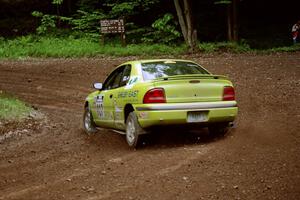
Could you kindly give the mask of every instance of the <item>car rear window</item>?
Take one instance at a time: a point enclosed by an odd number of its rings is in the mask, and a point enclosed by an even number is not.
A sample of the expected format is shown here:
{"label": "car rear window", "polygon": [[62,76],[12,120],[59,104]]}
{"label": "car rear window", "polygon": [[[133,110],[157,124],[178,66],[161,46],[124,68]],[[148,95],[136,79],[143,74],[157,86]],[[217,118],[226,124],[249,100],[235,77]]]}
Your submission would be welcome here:
{"label": "car rear window", "polygon": [[209,74],[207,71],[200,66],[196,64],[191,62],[177,61],[160,61],[156,62],[142,63],[142,71],[144,80],[151,80],[162,77],[173,76],[179,75],[200,74]]}

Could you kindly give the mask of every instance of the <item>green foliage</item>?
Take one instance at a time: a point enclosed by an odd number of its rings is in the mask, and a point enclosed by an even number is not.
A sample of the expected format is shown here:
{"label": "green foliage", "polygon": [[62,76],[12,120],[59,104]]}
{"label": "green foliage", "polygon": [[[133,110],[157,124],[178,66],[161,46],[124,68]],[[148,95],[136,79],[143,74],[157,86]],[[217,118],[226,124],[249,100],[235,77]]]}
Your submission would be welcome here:
{"label": "green foliage", "polygon": [[141,43],[142,37],[143,36],[152,31],[153,31],[153,29],[149,27],[140,27],[132,22],[130,23],[126,23],[125,30],[126,28],[126,40],[131,43],[135,44],[137,43]]}
{"label": "green foliage", "polygon": [[63,2],[63,0],[52,0],[52,4],[59,5],[61,5]]}
{"label": "green foliage", "polygon": [[53,15],[46,14],[44,15],[43,13],[36,11],[35,11],[31,13],[33,16],[41,18],[41,23],[37,28],[36,30],[38,34],[45,34],[51,32],[56,28],[56,24],[57,16]]}
{"label": "green foliage", "polygon": [[216,4],[227,5],[232,3],[232,1],[230,0],[219,0],[213,3],[215,4],[218,5]]}
{"label": "green foliage", "polygon": [[126,16],[134,14],[136,14],[135,9],[138,5],[138,3],[136,2],[125,2],[118,4],[114,4],[111,11],[111,16],[114,17]]}
{"label": "green foliage", "polygon": [[[143,34],[151,30],[151,28],[146,28],[136,25],[131,21],[131,17],[138,15],[142,12],[147,11],[160,2],[157,0],[128,0],[124,1],[118,0],[105,0],[100,2],[97,0],[79,0],[78,3],[79,9],[70,17],[65,17],[59,16],[59,12],[57,11],[57,15],[44,14],[36,11],[32,13],[32,15],[41,19],[40,24],[37,28],[37,33],[41,35],[54,34],[58,32],[58,25],[63,21],[69,27],[79,35],[83,34],[94,39],[98,39],[100,28],[99,20],[104,19],[113,19],[125,16],[126,28],[129,38],[133,38],[134,42],[138,41],[140,42]],[[174,21],[172,15],[167,15],[163,18],[158,20],[153,24],[152,36],[149,35],[148,41],[152,40],[154,42],[163,41],[164,43],[168,43],[179,37],[179,32],[175,30]],[[52,4],[57,6],[58,10],[58,6],[62,4],[63,0],[52,0]],[[162,26],[166,26],[166,29]],[[162,34],[159,36],[156,34]],[[135,33],[139,32],[139,34]]]}
{"label": "green foliage", "polygon": [[300,51],[300,44],[296,44],[296,45],[284,47],[280,47],[272,48],[268,50],[264,50],[267,52],[291,52]]}
{"label": "green foliage", "polygon": [[95,11],[99,6],[99,4],[102,4],[104,6],[105,3],[103,1],[95,0],[78,0],[76,4],[79,10],[85,11],[89,12],[87,11],[93,11],[91,10]]}
{"label": "green foliage", "polygon": [[98,38],[100,29],[99,22],[100,19],[104,19],[106,16],[102,13],[99,11],[88,12],[86,11],[78,10],[77,13],[76,17],[73,18],[70,22],[73,26],[73,30],[79,31],[90,34],[94,37],[95,35],[96,34]]}
{"label": "green foliage", "polygon": [[13,97],[7,95],[3,93],[4,92],[0,90],[0,120],[18,120],[28,116],[32,110],[32,109],[23,102]]}
{"label": "green foliage", "polygon": [[38,26],[36,30],[38,34],[43,35],[51,33],[57,32],[57,20],[69,23],[72,19],[72,18],[60,16],[47,14],[43,14],[42,12],[34,11],[32,13],[32,16],[39,18],[41,18],[41,22],[39,26]]}
{"label": "green foliage", "polygon": [[211,53],[217,51],[217,47],[215,43],[199,43],[198,46],[199,50],[207,53]]}
{"label": "green foliage", "polygon": [[148,10],[153,6],[158,3],[159,3],[159,0],[129,0],[125,1],[115,0],[107,0],[107,4],[110,8],[111,6],[111,12],[108,14],[113,18],[118,18],[122,16],[126,16],[127,18],[133,15],[137,15],[140,14],[140,13]]}
{"label": "green foliage", "polygon": [[251,51],[252,50],[249,46],[249,45],[244,42],[239,43],[233,42],[221,42],[217,43],[199,43],[198,46],[199,50],[208,53],[215,52],[219,51],[232,52],[238,53]]}
{"label": "green foliage", "polygon": [[[67,17],[59,16],[59,12],[57,10],[57,15],[45,14],[41,13],[43,12],[36,11],[31,12],[32,16],[39,18],[41,18],[41,20],[40,24],[36,29],[37,33],[43,35],[43,34],[52,33],[56,30],[57,30],[57,22],[60,21],[58,22],[65,21],[63,22],[68,22],[72,19],[69,17]],[[59,11],[59,7],[63,2],[63,0],[52,0],[51,4],[56,5],[56,6]]]}
{"label": "green foliage", "polygon": [[[100,45],[99,42],[92,39],[84,34],[79,35],[70,35],[66,37],[61,37],[59,38],[51,36],[36,36],[32,35],[19,37],[12,40],[5,40],[4,38],[0,38],[0,58],[15,58],[38,57],[91,57],[107,55],[108,56],[145,56],[149,57],[153,56],[170,55],[174,56],[186,53],[188,49],[186,46],[177,44],[176,46],[172,45],[156,44],[132,44],[122,48],[121,43],[117,38],[114,42],[104,45]],[[198,46],[199,50],[206,53],[219,52],[227,52],[240,53],[252,51],[259,52],[287,52],[300,51],[300,45],[295,45],[287,47],[282,47],[265,50],[260,50],[250,49],[246,43],[221,42],[219,43],[199,43]]]}
{"label": "green foliage", "polygon": [[173,15],[169,13],[168,13],[163,16],[163,17],[156,20],[152,25],[153,31],[144,35],[146,36],[142,39],[144,42],[151,43],[157,42],[162,43],[169,43],[173,42],[181,36],[180,31],[179,33],[176,29],[176,25],[178,25],[175,23]]}
{"label": "green foliage", "polygon": [[148,45],[144,44],[134,45],[127,45],[126,47],[122,47],[120,43],[115,43],[103,45],[100,45],[98,41],[91,40],[91,37],[83,37],[77,38],[72,35],[64,38],[49,37],[51,36],[43,37],[25,36],[21,37],[11,40],[0,40],[0,58],[13,58],[36,57],[91,57],[104,55],[115,56],[138,56],[170,55],[176,55],[184,53],[187,50],[185,46],[171,46],[160,44]]}

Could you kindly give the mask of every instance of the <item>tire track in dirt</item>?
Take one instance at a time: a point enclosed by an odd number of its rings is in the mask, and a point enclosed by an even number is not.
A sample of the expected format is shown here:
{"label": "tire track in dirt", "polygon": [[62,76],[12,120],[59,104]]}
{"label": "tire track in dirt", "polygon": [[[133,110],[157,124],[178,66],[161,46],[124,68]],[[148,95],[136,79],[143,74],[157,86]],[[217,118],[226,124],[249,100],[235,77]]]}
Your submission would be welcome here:
{"label": "tire track in dirt", "polygon": [[[44,184],[31,186],[27,188],[23,188],[17,191],[14,191],[2,197],[2,199],[15,198],[25,197],[29,193],[43,193],[47,187],[56,187],[60,185],[67,181],[71,181],[74,178],[82,177],[81,178],[87,177],[88,174],[94,174],[98,173],[99,174],[103,173],[101,168],[97,165],[90,166],[89,169],[75,169],[76,172],[71,174],[64,174],[59,177],[56,177],[56,180],[49,181],[47,185]],[[185,165],[189,164],[193,160],[199,158],[199,156],[204,156],[208,153],[209,149],[208,147],[198,146],[196,147],[182,148],[171,150],[176,152],[178,151],[186,153],[184,156],[186,159],[179,162],[174,161],[174,164],[158,170],[156,173],[145,174],[144,179],[152,179],[155,177],[163,176],[176,170]],[[137,183],[126,185],[120,188],[105,192],[95,196],[91,196],[87,199],[98,199],[109,198],[113,194],[127,189],[137,187],[135,186],[141,184],[145,181],[143,180]],[[114,164],[124,162],[134,162],[132,160],[137,153],[138,152],[133,152],[119,157],[115,157],[110,159],[108,158],[103,162],[109,164],[107,165],[113,167]],[[169,152],[160,153],[160,151],[157,156],[162,157],[164,153],[169,154]],[[59,163],[54,163],[57,165],[62,165]],[[54,167],[48,166],[52,168]],[[170,163],[167,164],[170,165]]]}
{"label": "tire track in dirt", "polygon": [[299,120],[299,105],[300,61],[299,52],[288,54],[260,55],[236,55],[232,54],[187,56],[182,58],[191,59],[205,65],[212,73],[229,75],[236,87],[240,110],[236,129],[226,137],[210,139],[205,134],[190,134],[182,130],[180,134],[168,133],[154,134],[142,149],[134,151],[127,147],[124,137],[107,130],[101,130],[95,135],[88,137],[82,134],[80,127],[83,101],[94,81],[103,80],[106,74],[116,65],[131,58],[112,59],[108,58],[90,59],[38,59],[18,61],[0,61],[0,90],[4,90],[18,96],[34,105],[46,115],[48,120],[44,128],[33,134],[0,144],[0,199],[148,199],[273,199],[297,199],[300,193],[296,186],[300,184],[299,168],[300,153]]}

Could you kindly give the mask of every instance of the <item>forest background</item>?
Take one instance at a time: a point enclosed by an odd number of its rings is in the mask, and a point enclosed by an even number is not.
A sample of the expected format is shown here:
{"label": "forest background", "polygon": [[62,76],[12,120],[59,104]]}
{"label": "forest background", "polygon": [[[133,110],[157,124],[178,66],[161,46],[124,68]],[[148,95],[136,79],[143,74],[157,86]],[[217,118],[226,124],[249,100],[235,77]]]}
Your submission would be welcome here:
{"label": "forest background", "polygon": [[[291,26],[299,20],[299,1],[243,0],[168,0],[161,1],[157,0],[49,0],[42,1],[36,0],[0,0],[0,57],[16,58],[29,56],[36,57],[68,57],[104,55],[147,55],[176,54],[200,52],[228,51],[237,52],[260,51],[299,51],[299,45],[293,45],[291,37]],[[100,19],[118,19],[122,17],[125,21],[127,47],[122,47],[120,40],[120,36],[115,34],[105,34],[105,44],[101,44],[100,40],[101,36]]]}

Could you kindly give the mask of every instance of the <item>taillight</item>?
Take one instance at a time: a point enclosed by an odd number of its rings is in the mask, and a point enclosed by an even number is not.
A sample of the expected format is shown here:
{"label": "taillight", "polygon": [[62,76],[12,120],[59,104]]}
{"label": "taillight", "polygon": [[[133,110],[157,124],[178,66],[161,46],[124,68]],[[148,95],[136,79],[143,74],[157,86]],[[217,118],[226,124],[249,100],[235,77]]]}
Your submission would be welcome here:
{"label": "taillight", "polygon": [[165,93],[163,88],[155,88],[153,89],[152,89],[148,91],[147,92],[144,96],[143,103],[147,104],[148,103],[166,103]]}
{"label": "taillight", "polygon": [[235,100],[235,95],[234,88],[230,86],[225,86],[223,90],[223,101],[231,101]]}

